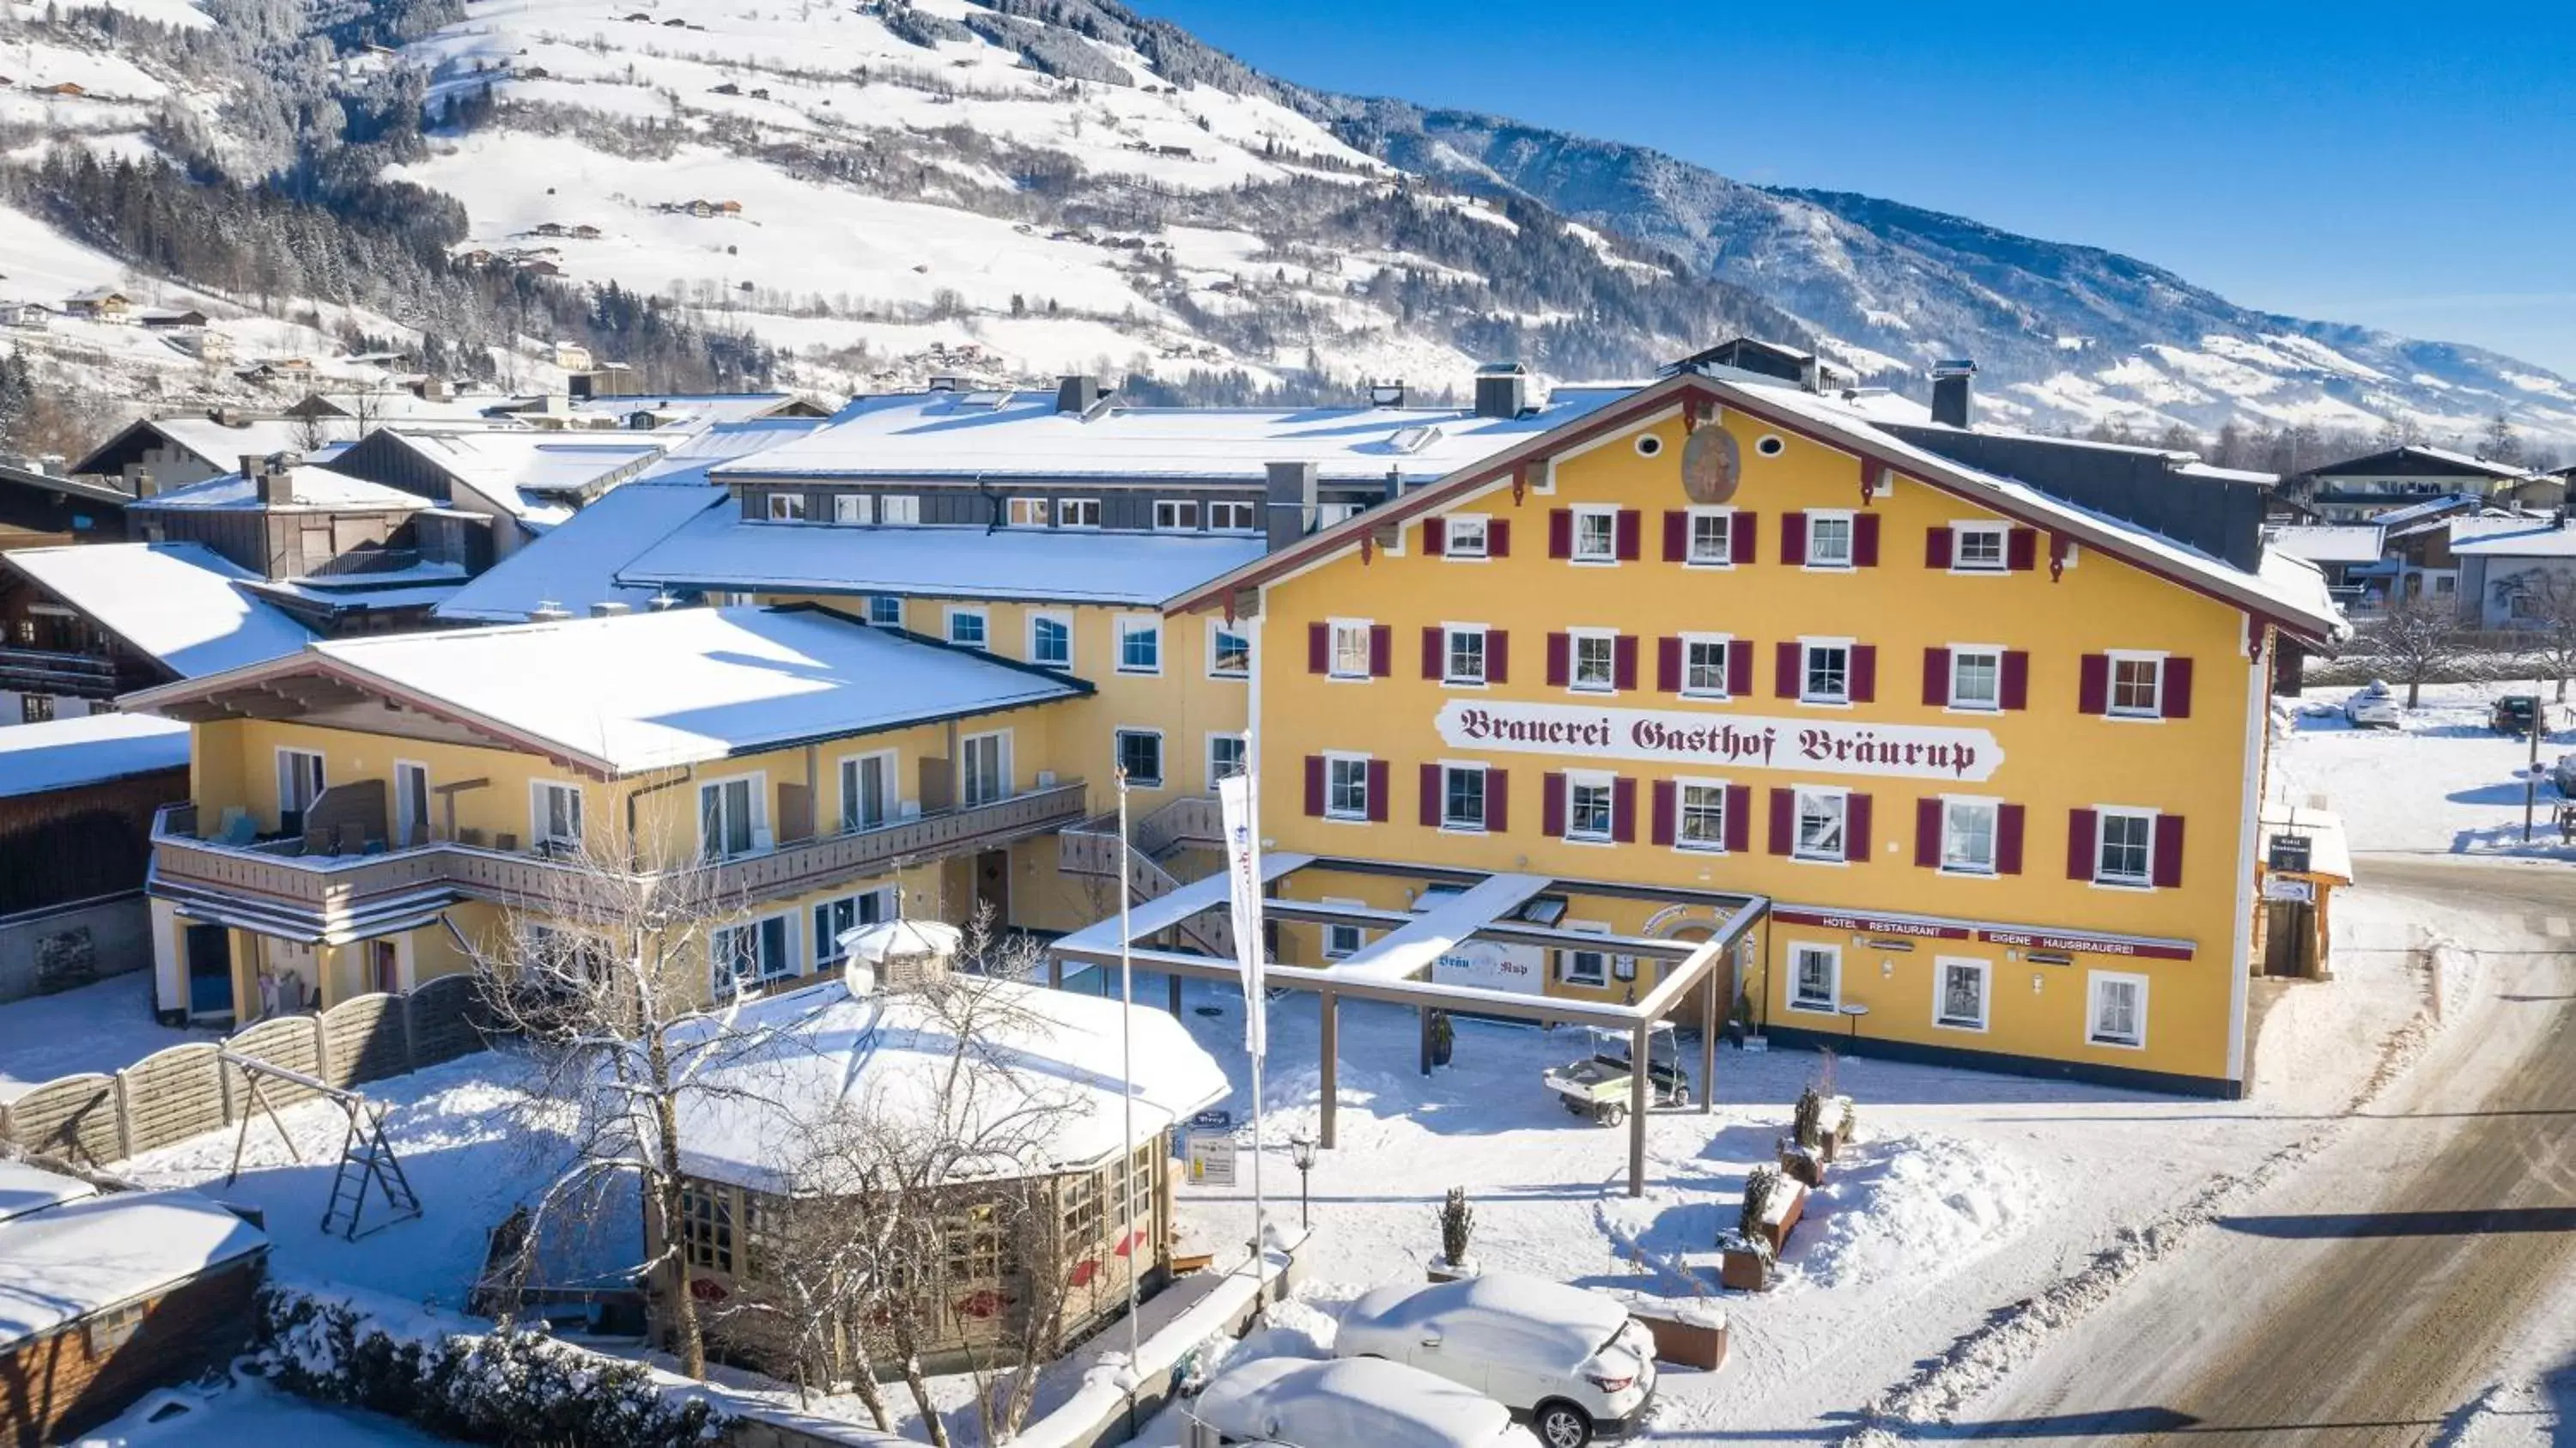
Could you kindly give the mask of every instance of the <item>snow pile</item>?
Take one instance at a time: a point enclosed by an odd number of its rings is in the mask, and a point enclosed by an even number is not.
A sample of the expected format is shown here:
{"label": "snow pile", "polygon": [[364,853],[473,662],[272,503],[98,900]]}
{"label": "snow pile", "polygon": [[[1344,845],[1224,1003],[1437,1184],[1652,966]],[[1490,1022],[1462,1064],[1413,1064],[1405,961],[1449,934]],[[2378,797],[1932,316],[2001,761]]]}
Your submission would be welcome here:
{"label": "snow pile", "polygon": [[1978,1257],[2016,1236],[2050,1198],[2045,1181],[2023,1162],[1990,1144],[1922,1133],[1873,1143],[1842,1159],[1824,1189],[1810,1194],[1806,1217],[1787,1260],[1784,1278],[1818,1287],[1853,1287],[1897,1277],[1925,1278]]}

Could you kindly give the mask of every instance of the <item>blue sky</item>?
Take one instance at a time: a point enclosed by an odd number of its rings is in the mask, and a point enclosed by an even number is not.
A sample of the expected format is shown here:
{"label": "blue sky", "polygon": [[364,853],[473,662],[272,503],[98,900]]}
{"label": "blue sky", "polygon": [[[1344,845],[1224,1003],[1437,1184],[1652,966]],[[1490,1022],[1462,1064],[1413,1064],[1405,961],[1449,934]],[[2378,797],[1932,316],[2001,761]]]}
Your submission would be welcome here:
{"label": "blue sky", "polygon": [[1872,193],[2047,238],[2102,245],[2157,263],[2246,305],[2483,345],[2576,376],[2576,5],[2202,4],[1979,2],[1614,6],[1556,0],[1132,0],[1268,72],[1323,88],[1494,112],[1552,127],[1654,146],[1743,180]]}

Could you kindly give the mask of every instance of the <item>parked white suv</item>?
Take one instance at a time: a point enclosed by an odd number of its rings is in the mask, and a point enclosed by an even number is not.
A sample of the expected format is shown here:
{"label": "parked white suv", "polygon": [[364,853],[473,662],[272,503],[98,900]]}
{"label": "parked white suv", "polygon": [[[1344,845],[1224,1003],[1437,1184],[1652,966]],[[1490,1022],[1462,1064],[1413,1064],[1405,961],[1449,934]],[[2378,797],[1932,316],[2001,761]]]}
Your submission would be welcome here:
{"label": "parked white suv", "polygon": [[1547,1448],[1581,1448],[1595,1437],[1627,1433],[1651,1398],[1656,1379],[1651,1333],[1621,1304],[1603,1294],[1530,1276],[1500,1273],[1449,1283],[1381,1288],[1358,1299],[1345,1313],[1336,1337],[1336,1352],[1343,1357],[1378,1357],[1428,1371],[1481,1392],[1530,1420]]}
{"label": "parked white suv", "polygon": [[1229,1369],[1201,1393],[1191,1411],[1186,1448],[1385,1448],[1535,1448],[1528,1434],[1502,1405],[1451,1380],[1386,1361],[1268,1358]]}

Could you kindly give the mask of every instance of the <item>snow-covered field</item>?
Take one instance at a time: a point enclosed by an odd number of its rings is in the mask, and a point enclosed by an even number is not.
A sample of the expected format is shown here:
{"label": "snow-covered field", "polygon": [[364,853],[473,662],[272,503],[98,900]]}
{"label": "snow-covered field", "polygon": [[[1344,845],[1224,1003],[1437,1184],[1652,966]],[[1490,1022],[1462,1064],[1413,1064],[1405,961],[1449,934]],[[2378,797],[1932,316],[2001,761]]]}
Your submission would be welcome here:
{"label": "snow-covered field", "polygon": [[[2425,685],[2420,709],[2405,711],[2400,730],[2356,730],[2347,725],[2339,708],[2350,688],[2313,689],[2290,719],[2275,755],[2276,797],[2302,805],[2321,795],[2342,818],[2355,852],[2470,853],[2576,858],[2576,850],[2563,847],[2551,822],[2562,797],[2546,779],[2537,787],[2537,823],[2531,845],[2521,839],[2525,790],[2521,775],[2531,757],[2529,741],[2494,733],[2487,725],[2489,707],[2500,695],[2533,693],[2532,681]],[[2539,745],[2544,769],[2563,753],[2576,752],[2576,720],[2564,706],[2551,706],[2552,732]],[[2537,686],[2545,700],[2553,689]],[[2392,686],[2402,702],[2404,686]]]}

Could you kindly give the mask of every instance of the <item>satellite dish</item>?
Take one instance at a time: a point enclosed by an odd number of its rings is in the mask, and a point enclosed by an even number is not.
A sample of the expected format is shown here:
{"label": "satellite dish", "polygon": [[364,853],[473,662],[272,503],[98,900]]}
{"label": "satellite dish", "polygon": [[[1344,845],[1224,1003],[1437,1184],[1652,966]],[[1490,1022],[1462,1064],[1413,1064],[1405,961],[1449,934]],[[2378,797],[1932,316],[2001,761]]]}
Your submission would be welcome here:
{"label": "satellite dish", "polygon": [[1717,506],[1731,501],[1737,491],[1741,474],[1740,452],[1732,436],[1722,426],[1704,425],[1692,431],[1683,449],[1681,467],[1683,489],[1690,503]]}

